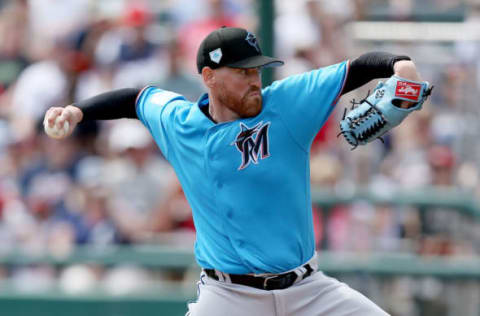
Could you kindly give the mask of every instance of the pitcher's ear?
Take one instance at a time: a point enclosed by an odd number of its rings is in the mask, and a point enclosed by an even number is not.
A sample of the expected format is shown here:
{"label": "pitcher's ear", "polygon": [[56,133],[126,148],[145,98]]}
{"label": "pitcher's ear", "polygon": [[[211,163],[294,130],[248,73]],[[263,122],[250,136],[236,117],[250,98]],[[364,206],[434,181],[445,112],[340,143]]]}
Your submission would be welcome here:
{"label": "pitcher's ear", "polygon": [[208,88],[212,88],[215,84],[216,80],[215,71],[209,67],[207,66],[206,66],[202,69],[202,73],[201,73],[203,80],[205,84]]}

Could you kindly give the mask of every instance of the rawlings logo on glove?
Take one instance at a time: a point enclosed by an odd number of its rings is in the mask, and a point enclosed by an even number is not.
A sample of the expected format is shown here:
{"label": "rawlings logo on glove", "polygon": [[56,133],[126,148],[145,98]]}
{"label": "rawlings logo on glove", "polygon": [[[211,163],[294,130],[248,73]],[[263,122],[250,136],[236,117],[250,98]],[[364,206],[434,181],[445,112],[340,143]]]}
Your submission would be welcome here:
{"label": "rawlings logo on glove", "polygon": [[[433,87],[427,82],[419,82],[413,81],[396,76],[392,76],[385,82],[379,82],[372,94],[359,102],[352,101],[353,106],[351,110],[347,115],[346,110],[340,123],[341,132],[338,136],[343,135],[349,144],[353,146],[352,150],[358,146],[366,144],[378,138],[383,141],[380,137],[385,133],[401,123],[406,116],[416,110],[420,110],[424,102],[431,93]],[[414,105],[406,109],[399,106],[403,101],[414,102]]]}

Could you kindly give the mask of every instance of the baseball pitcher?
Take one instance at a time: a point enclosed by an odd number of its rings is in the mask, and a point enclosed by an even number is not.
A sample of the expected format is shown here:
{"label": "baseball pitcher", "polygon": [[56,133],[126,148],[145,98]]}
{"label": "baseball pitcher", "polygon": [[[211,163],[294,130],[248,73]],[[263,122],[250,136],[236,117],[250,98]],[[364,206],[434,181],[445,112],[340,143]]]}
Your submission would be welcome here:
{"label": "baseball pitcher", "polygon": [[163,154],[174,168],[192,208],[197,232],[195,247],[196,259],[201,268],[198,300],[188,306],[188,316],[284,315],[361,316],[388,315],[384,311],[358,292],[317,270],[311,206],[309,158],[312,141],[327,119],[342,95],[376,78],[390,78],[379,84],[372,94],[359,102],[340,122],[341,135],[354,147],[373,141],[398,124],[412,111],[420,109],[432,87],[420,79],[415,66],[409,57],[377,52],[367,53],[355,59],[286,78],[262,89],[260,71],[264,67],[281,66],[283,61],[263,55],[255,35],[243,29],[226,27],[216,30],[206,37],[198,50],[197,69],[209,91],[193,104],[177,93],[150,86],[143,89],[123,89],[105,93],[66,107],[52,107],[46,113],[44,123],[47,134],[57,138],[68,137],[80,121],[125,118],[139,119],[149,130]]}

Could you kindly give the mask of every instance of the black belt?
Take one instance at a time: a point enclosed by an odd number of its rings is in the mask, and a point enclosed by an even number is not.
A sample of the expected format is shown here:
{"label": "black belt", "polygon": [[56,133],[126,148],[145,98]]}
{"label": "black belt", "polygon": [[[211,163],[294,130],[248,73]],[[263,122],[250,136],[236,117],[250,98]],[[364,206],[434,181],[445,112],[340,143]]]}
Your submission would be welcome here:
{"label": "black belt", "polygon": [[[290,287],[296,280],[298,276],[294,271],[286,273],[273,275],[271,276],[258,276],[243,274],[229,274],[221,273],[225,276],[229,276],[231,283],[244,285],[264,290],[271,290],[284,289]],[[312,274],[314,270],[309,263],[303,266],[307,271],[302,275],[302,279],[304,279]],[[219,279],[214,269],[204,269],[205,273],[210,277],[218,281]]]}

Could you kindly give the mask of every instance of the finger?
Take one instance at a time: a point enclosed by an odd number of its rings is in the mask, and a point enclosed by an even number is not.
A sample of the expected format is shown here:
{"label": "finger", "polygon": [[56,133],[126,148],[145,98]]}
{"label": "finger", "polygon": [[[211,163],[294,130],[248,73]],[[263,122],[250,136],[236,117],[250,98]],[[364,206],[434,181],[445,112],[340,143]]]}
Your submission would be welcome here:
{"label": "finger", "polygon": [[400,107],[403,109],[407,109],[414,106],[415,105],[417,104],[414,102],[406,101],[402,101],[402,104],[401,102]]}
{"label": "finger", "polygon": [[69,109],[64,109],[62,112],[61,116],[60,114],[60,118],[57,123],[57,124],[59,128],[63,128],[64,123],[65,121],[69,121],[69,123],[71,123],[72,115],[71,111],[67,110]]}
{"label": "finger", "polygon": [[83,117],[83,114],[80,109],[74,106],[70,105],[65,108],[71,115],[69,119],[69,122],[70,124],[80,122]]}
{"label": "finger", "polygon": [[47,116],[47,123],[49,127],[53,127],[55,123],[56,118],[61,114],[62,110],[62,108],[57,107],[53,107],[48,110],[47,113],[46,118]]}

